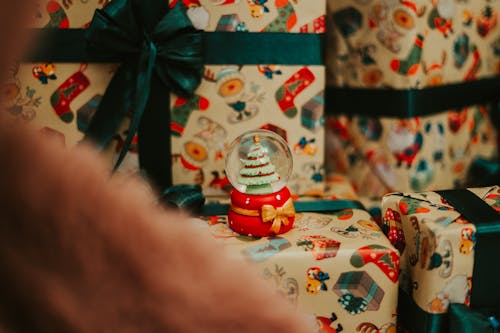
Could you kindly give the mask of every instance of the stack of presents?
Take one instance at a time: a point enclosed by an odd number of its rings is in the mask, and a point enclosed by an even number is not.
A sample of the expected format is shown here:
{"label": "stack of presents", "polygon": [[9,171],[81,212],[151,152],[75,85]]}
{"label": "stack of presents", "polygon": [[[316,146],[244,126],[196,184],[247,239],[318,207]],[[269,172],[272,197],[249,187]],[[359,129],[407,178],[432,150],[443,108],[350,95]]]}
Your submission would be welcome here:
{"label": "stack of presents", "polygon": [[233,254],[253,263],[284,297],[317,322],[317,332],[496,332],[499,326],[500,299],[495,258],[500,206],[498,143],[500,84],[500,1],[494,0],[93,0],[83,1],[41,0],[35,20],[40,37],[32,54],[11,67],[4,93],[9,114],[70,146],[92,139],[103,149],[102,155],[118,173],[143,174],[158,190],[181,184],[200,185],[208,205],[223,207],[233,186],[225,164],[232,141],[248,130],[262,129],[274,132],[287,143],[293,162],[287,185],[296,208],[293,225],[287,233],[272,232],[266,237],[236,233],[224,211],[193,218],[193,223],[209,232]]}

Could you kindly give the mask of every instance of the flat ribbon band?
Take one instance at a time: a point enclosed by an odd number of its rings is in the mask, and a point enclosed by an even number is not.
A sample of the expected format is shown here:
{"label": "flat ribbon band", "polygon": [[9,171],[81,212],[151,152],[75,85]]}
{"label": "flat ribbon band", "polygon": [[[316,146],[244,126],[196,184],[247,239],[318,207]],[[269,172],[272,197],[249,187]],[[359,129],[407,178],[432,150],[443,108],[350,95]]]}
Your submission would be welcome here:
{"label": "flat ribbon band", "polygon": [[[324,34],[268,33],[228,32],[203,32],[202,36],[203,64],[272,64],[295,65],[323,65]],[[146,171],[147,177],[162,190],[172,185],[170,120],[168,88],[156,75],[151,75],[156,56],[153,43],[151,44],[149,57],[144,59],[143,63],[149,62],[148,70],[144,76],[152,81],[143,80],[136,83],[143,91],[145,86],[150,84],[151,93],[147,96],[143,94],[136,94],[136,109],[141,111],[133,114],[129,132],[115,167],[119,165],[125,156],[127,144],[131,142],[137,129],[139,140],[139,160],[141,168]],[[120,63],[126,62],[126,56],[118,52],[97,52],[88,45],[87,35],[88,29],[34,29],[38,37],[38,47],[25,57],[23,61],[40,62]],[[96,115],[97,121],[92,121],[92,125],[89,129],[90,135],[101,146],[109,141],[114,134],[109,128],[115,128],[120,123],[128,109],[115,105],[110,108],[111,99],[106,92],[107,109],[113,112]],[[115,87],[114,91],[122,91],[121,95],[128,95],[135,90],[133,86],[125,83],[135,79],[131,75],[133,68],[116,74],[109,85]],[[118,90],[117,85],[122,85]]]}
{"label": "flat ribbon band", "polygon": [[[244,32],[203,32],[203,58],[205,64],[221,65],[242,64],[254,65],[267,64],[298,65],[324,65],[323,51],[324,47],[324,34],[281,33],[277,32],[262,33]],[[29,62],[58,62],[109,63],[124,61],[117,55],[111,55],[99,54],[89,51],[85,38],[86,29],[33,29],[38,36],[39,43],[38,48],[31,51],[23,60]]]}
{"label": "flat ribbon band", "polygon": [[[316,200],[314,201],[298,201],[294,202],[295,211],[298,213],[305,212],[332,213],[348,209],[360,209],[365,210],[365,208],[361,202],[352,200]],[[215,202],[208,202],[203,208],[203,214],[201,214],[205,216],[220,215],[227,215],[230,208],[230,204],[223,204]]]}
{"label": "flat ribbon band", "polygon": [[420,89],[380,89],[327,86],[325,97],[326,111],[331,114],[361,115],[371,117],[411,118],[425,116],[478,104],[488,104],[500,100],[500,77],[492,77],[483,79]]}

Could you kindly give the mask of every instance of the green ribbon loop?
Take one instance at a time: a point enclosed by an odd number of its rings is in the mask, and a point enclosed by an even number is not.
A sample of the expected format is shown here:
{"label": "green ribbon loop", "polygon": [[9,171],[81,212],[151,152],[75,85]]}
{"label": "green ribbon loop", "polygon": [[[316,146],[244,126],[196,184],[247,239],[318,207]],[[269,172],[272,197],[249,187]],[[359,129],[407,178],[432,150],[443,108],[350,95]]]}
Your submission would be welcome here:
{"label": "green ribbon loop", "polygon": [[92,54],[102,54],[102,57],[119,58],[124,62],[111,81],[86,134],[85,140],[91,140],[101,147],[107,146],[128,112],[132,113],[131,121],[125,142],[115,165],[115,170],[121,164],[139,127],[148,106],[154,108],[153,112],[168,112],[168,109],[159,109],[149,101],[153,75],[157,75],[164,86],[163,93],[168,96],[171,91],[183,97],[189,97],[200,84],[203,70],[201,32],[195,29],[179,2],[174,8],[168,9],[168,1],[140,0],[114,0],[102,10],[97,10],[87,31],[88,48]]}
{"label": "green ribbon loop", "polygon": [[450,332],[457,333],[500,333],[497,319],[493,316],[487,315],[482,311],[474,310],[463,304],[454,303],[450,305],[449,310],[450,317],[449,322],[449,326]]}

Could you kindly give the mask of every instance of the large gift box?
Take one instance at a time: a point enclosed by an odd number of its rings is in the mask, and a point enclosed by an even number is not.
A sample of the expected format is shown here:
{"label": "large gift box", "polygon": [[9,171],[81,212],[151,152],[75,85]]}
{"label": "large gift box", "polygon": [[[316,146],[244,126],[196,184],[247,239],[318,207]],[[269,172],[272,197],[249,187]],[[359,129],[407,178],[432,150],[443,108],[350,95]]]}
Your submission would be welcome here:
{"label": "large gift box", "polygon": [[[401,252],[400,271],[400,302],[398,318],[402,327],[410,332],[447,332],[449,310],[456,306],[470,306],[474,309],[483,307],[495,309],[497,315],[500,307],[496,280],[498,276],[496,261],[498,254],[498,226],[500,207],[500,186],[465,190],[454,190],[414,193],[397,193],[386,195],[383,199],[383,227],[390,241]],[[489,214],[496,224],[485,225],[485,218]],[[482,332],[477,326],[474,332]],[[458,332],[453,329],[448,332]]]}
{"label": "large gift box", "polygon": [[332,28],[328,33],[327,56],[327,112],[335,115],[327,119],[327,169],[349,174],[356,188],[362,195],[379,198],[385,193],[395,191],[422,191],[440,188],[454,188],[463,185],[471,163],[478,157],[493,158],[497,149],[497,134],[488,113],[498,113],[486,103],[497,101],[500,82],[495,76],[500,73],[500,29],[498,25],[499,3],[485,0],[471,1],[447,0],[411,0],[407,1],[379,0],[370,1],[330,0],[328,4],[328,19]]}
{"label": "large gift box", "polygon": [[[81,44],[73,46],[75,37],[67,37],[60,45],[57,33],[40,38],[39,53],[34,52],[35,63],[14,64],[11,70],[11,79],[4,89],[10,113],[63,140],[69,147],[80,141],[85,133],[107,125],[121,111],[124,122],[112,133],[98,134],[107,138],[107,155],[113,165],[124,147],[128,150],[119,172],[136,172],[139,168],[139,160],[151,178],[160,178],[160,186],[175,184],[200,184],[207,195],[220,195],[229,188],[224,162],[227,148],[234,139],[247,130],[261,128],[277,132],[287,141],[294,155],[294,168],[290,188],[296,194],[314,194],[323,192],[324,138],[323,106],[324,67],[320,60],[308,61],[308,53],[321,60],[320,39],[325,30],[325,0],[311,2],[286,0],[248,1],[175,0],[169,2],[172,8],[180,7],[196,29],[204,30],[202,37],[204,68],[194,80],[202,82],[190,97],[173,94],[177,83],[169,84],[183,74],[184,57],[191,61],[193,50],[182,55],[175,41],[166,31],[167,46],[156,45],[156,66],[153,70],[150,88],[148,80],[140,83],[131,81],[111,92],[106,90],[113,77],[125,76],[118,68],[128,66],[134,69],[126,75],[135,75],[135,60],[129,61],[129,55],[95,56],[99,51],[84,49],[86,35],[80,33]],[[112,13],[103,6],[124,6],[113,12],[125,11],[130,7],[164,3],[165,11],[169,12],[167,0],[144,2],[131,0],[109,1],[96,0],[76,2],[45,0],[40,3],[35,22],[35,28],[67,30],[86,28],[97,31],[90,39],[102,48],[117,41],[116,49],[123,50],[120,32],[112,39],[102,42],[109,32],[98,30]],[[90,123],[107,94],[122,95],[133,102],[126,107],[112,100],[105,105],[109,108],[124,109],[99,118],[99,125]],[[147,108],[154,103],[166,115],[158,116],[145,111],[142,119],[136,114],[141,95],[148,95]],[[68,53],[83,49],[80,61],[71,61]],[[301,51],[301,45],[310,45],[306,40],[312,40],[318,47]],[[138,22],[143,11],[132,10],[130,15]],[[158,88],[156,72],[160,79],[168,83],[167,88]],[[153,161],[146,161],[139,156],[152,151]],[[128,23],[124,25],[125,35],[135,35],[129,28]],[[93,18],[95,10],[103,7],[105,11]],[[146,50],[151,57],[151,48],[146,37]],[[168,47],[169,39],[173,39],[172,50],[162,50]],[[159,177],[146,169],[152,165]],[[155,29],[166,28],[161,15],[162,22]],[[162,62],[165,54],[170,57],[166,64]],[[145,126],[145,118],[154,125]],[[132,131],[129,123],[135,124]],[[296,43],[290,36],[296,36]]]}
{"label": "large gift box", "polygon": [[[292,231],[275,237],[255,238],[237,235],[228,226],[226,216],[208,216],[202,219],[192,219],[203,231],[210,233],[233,255],[252,264],[262,273],[262,277],[275,285],[278,293],[283,295],[303,313],[308,314],[317,322],[319,332],[382,332],[395,333],[398,289],[399,253],[389,242],[380,229],[367,212],[360,208],[348,208],[327,212],[309,212],[297,213]],[[323,199],[338,202],[342,200],[353,203],[355,199],[352,187],[343,176],[335,176],[328,180],[328,195]],[[311,203],[312,198],[303,197],[295,203],[298,208]],[[326,202],[316,201],[322,204]]]}

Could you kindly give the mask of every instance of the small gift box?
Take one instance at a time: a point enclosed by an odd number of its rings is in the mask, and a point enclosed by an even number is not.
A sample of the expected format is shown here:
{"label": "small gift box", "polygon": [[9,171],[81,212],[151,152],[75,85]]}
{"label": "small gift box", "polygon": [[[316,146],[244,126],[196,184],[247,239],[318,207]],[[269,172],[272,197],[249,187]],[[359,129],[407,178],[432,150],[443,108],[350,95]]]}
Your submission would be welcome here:
{"label": "small gift box", "polygon": [[310,251],[316,260],[320,260],[336,256],[340,246],[340,243],[337,241],[321,235],[317,235],[315,236],[304,236],[299,239],[297,243],[298,246],[303,246],[306,251]]}
{"label": "small gift box", "polygon": [[498,15],[500,4],[484,0],[473,1],[445,0],[374,1],[330,0],[328,4],[328,19],[332,27],[328,32],[327,55],[327,82],[326,97],[328,117],[327,122],[327,169],[347,173],[360,195],[379,198],[386,193],[396,191],[423,191],[436,188],[455,188],[464,185],[469,167],[477,157],[492,159],[497,153],[497,133],[491,116],[497,113],[496,106],[500,84],[498,76],[500,60]]}
{"label": "small gift box", "polygon": [[[500,205],[500,186],[483,188],[415,193],[396,193],[385,196],[383,200],[383,220],[385,231],[391,241],[401,252],[400,281],[399,322],[408,332],[449,332],[478,332],[492,332],[493,327],[488,323],[488,317],[499,315],[500,305],[500,289],[496,287],[498,272],[495,264],[500,236],[498,232]],[[487,330],[479,330],[479,326],[465,331],[462,321],[474,318],[485,318]]]}
{"label": "small gift box", "polygon": [[49,127],[65,136],[67,145],[74,145],[85,136],[108,150],[109,160],[122,162],[121,171],[136,171],[140,168],[160,189],[175,184],[200,184],[207,195],[227,194],[229,186],[224,170],[226,150],[233,139],[249,129],[267,128],[283,136],[294,153],[294,170],[290,186],[294,194],[319,193],[323,191],[324,138],[323,111],[324,70],[321,46],[326,6],[325,0],[310,3],[285,0],[216,2],[208,0],[150,0],[146,1],[126,0],[107,1],[97,0],[80,2],[43,0],[34,25],[41,29],[38,50],[26,57],[31,63],[16,64],[11,71],[11,78],[6,88],[9,112],[41,128]]}
{"label": "small gift box", "polygon": [[343,307],[352,314],[357,314],[363,311],[369,310],[374,311],[378,310],[381,302],[384,296],[384,292],[368,274],[364,271],[352,271],[342,273],[334,286],[335,293],[340,297],[339,300]]}

